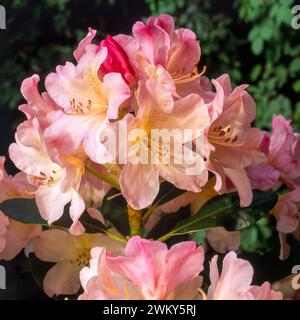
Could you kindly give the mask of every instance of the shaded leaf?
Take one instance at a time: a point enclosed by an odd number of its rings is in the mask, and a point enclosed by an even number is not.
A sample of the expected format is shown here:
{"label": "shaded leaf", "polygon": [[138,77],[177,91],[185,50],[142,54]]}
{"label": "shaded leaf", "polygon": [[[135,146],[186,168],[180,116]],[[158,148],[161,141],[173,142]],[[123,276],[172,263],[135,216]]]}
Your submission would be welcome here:
{"label": "shaded leaf", "polygon": [[[18,198],[4,201],[0,205],[0,210],[4,212],[7,216],[13,219],[26,224],[37,224],[45,226],[49,226],[47,222],[40,215],[35,199],[30,199]],[[92,233],[100,232],[104,229],[106,229],[105,226],[98,221],[90,217],[86,210],[85,210],[80,219],[80,221],[84,226],[87,232]],[[70,203],[64,207],[64,211],[62,217],[58,220],[51,225],[57,227],[69,228],[73,222],[70,217],[69,213]]]}
{"label": "shaded leaf", "polygon": [[173,230],[161,238],[162,241],[176,235],[186,234],[221,226],[225,227],[228,231],[241,230],[253,224],[271,210],[275,205],[277,201],[277,195],[273,192],[262,192],[254,189],[253,194],[253,201],[250,207],[246,208],[241,208],[239,204],[240,200],[237,193],[228,194],[216,197],[207,202],[195,215],[178,223]]}
{"label": "shaded leaf", "polygon": [[115,228],[123,235],[126,236],[130,235],[130,228],[128,219],[127,208],[127,202],[123,196],[121,195],[119,190],[115,189],[111,189],[104,197],[100,211],[103,215],[106,220],[110,221]]}
{"label": "shaded leaf", "polygon": [[186,192],[186,190],[179,189],[167,181],[163,181],[160,185],[160,189],[158,194],[156,198],[153,203],[156,208],[174,199],[182,194]]}
{"label": "shaded leaf", "polygon": [[0,204],[0,210],[2,211],[9,217],[26,224],[33,224],[48,225],[46,221],[40,216],[39,211],[37,207],[35,199],[28,199],[19,198],[15,199],[11,199],[5,201]]}

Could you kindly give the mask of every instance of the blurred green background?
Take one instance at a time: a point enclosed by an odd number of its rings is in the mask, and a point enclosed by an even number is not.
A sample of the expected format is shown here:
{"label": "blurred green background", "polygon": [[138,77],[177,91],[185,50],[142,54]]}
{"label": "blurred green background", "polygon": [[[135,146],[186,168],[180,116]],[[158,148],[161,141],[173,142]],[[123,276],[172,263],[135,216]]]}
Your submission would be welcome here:
{"label": "blurred green background", "polygon": [[[208,66],[206,74],[209,78],[214,78],[224,73],[229,73],[234,84],[248,83],[257,104],[257,115],[256,126],[265,129],[270,129],[273,114],[281,114],[293,120],[294,126],[300,131],[300,30],[294,30],[291,26],[293,15],[291,11],[292,6],[300,1],[284,0],[84,0],[8,0],[0,2],[6,8],[7,20],[7,29],[0,31],[0,155],[7,155],[8,144],[12,142],[14,129],[23,118],[16,108],[23,102],[19,89],[23,79],[35,73],[39,74],[42,79],[59,64],[72,59],[72,52],[81,38],[85,36],[89,26],[96,28],[102,38],[107,34],[130,33],[132,25],[136,20],[145,20],[147,16],[168,13],[174,16],[177,26],[190,28],[196,32],[200,41],[202,50],[201,66]],[[256,281],[268,280],[273,281],[288,274],[294,264],[299,261],[299,253],[292,254],[288,261],[282,262],[278,260],[279,245],[276,232],[270,232],[270,225],[264,220],[244,232],[242,247],[245,257],[255,263]],[[40,298],[44,297],[28,276],[28,270],[22,254],[18,261],[9,264],[9,290],[0,293],[0,298]],[[12,173],[15,169],[10,165],[9,169]]]}

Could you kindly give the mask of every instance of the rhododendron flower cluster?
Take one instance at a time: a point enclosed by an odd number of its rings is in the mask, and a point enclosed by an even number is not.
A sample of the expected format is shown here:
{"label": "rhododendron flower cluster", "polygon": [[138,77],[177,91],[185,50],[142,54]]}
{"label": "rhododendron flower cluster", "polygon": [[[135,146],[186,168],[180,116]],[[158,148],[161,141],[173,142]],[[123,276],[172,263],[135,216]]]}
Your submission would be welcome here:
{"label": "rhododendron flower cluster", "polygon": [[[80,299],[196,299],[200,300],[237,299],[255,300],[283,298],[282,293],[273,290],[269,281],[262,284],[252,283],[254,270],[248,261],[237,257],[241,240],[240,231],[255,219],[254,211],[275,216],[281,244],[281,259],[287,256],[286,234],[291,233],[298,239],[300,227],[300,135],[295,133],[289,120],[280,115],[273,115],[273,133],[268,133],[252,126],[256,115],[256,105],[245,84],[233,87],[229,75],[225,74],[215,79],[209,79],[209,66],[202,65],[200,43],[193,31],[182,28],[177,29],[171,16],[163,14],[134,24],[131,35],[120,34],[97,40],[97,32],[90,28],[87,35],[74,51],[74,60],[59,66],[45,77],[43,93],[39,91],[40,76],[33,75],[22,82],[21,92],[27,102],[18,108],[26,118],[17,128],[14,141],[9,148],[9,156],[20,172],[12,177],[5,172],[3,156],[0,162],[0,259],[11,260],[25,248],[29,260],[34,256],[42,261],[51,263],[42,283],[45,292],[49,297],[72,295]],[[175,225],[164,224],[162,213],[177,216]],[[191,240],[191,234],[205,230],[205,238],[202,243]],[[223,254],[222,269],[217,267],[218,254]],[[208,265],[209,279],[204,278],[204,265]],[[187,213],[184,218],[177,213],[183,210]]]}

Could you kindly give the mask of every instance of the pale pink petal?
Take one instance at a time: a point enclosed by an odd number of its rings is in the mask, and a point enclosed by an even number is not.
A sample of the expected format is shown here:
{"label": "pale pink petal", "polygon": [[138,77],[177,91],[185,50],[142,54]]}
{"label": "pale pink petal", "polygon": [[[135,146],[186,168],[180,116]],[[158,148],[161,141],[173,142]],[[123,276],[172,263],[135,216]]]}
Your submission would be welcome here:
{"label": "pale pink petal", "polygon": [[47,118],[47,114],[57,109],[57,107],[54,102],[50,99],[46,93],[40,94],[38,88],[38,84],[40,80],[39,76],[36,74],[28,78],[23,81],[21,87],[21,92],[28,104],[24,104],[19,107],[19,110],[23,112],[29,120],[34,118],[38,118],[40,125],[42,129],[46,128],[49,122]]}
{"label": "pale pink petal", "polygon": [[97,209],[95,208],[88,208],[87,211],[91,218],[95,219],[96,220],[97,220],[104,225],[105,225],[105,220],[102,213]]}
{"label": "pale pink petal", "polygon": [[[38,190],[35,197],[37,205],[38,206],[40,215],[51,225],[53,222],[58,220],[63,214],[65,205],[71,201],[72,194],[71,190],[67,192],[63,192],[60,183],[59,183],[49,187],[43,187]],[[53,205],[55,202],[55,206]]]}
{"label": "pale pink petal", "polygon": [[69,115],[64,113],[59,110],[51,115],[51,124],[46,129],[44,135],[46,140],[48,144],[53,144],[58,149],[66,153],[74,153],[79,147],[82,142],[88,137],[90,129],[95,127],[103,121],[103,117],[100,116],[96,117],[92,116],[76,115]]}
{"label": "pale pink petal", "polygon": [[186,241],[173,245],[166,255],[165,260],[166,265],[161,278],[162,283],[166,283],[167,287],[166,291],[172,291],[179,285],[187,282],[191,280],[197,276],[203,269],[204,257],[204,251],[202,247],[197,247],[195,242],[191,241]]}
{"label": "pale pink petal", "polygon": [[159,285],[160,274],[165,267],[165,257],[168,251],[167,246],[159,241],[153,241],[142,239],[139,237],[133,237],[128,241],[125,251],[126,257],[108,257],[109,265],[112,269],[112,270],[124,276],[132,281],[136,286],[140,288],[143,295],[146,299],[153,298],[160,292],[156,292],[156,290]]}
{"label": "pale pink petal", "polygon": [[118,117],[119,112],[119,108],[123,102],[124,103],[131,95],[131,93],[130,89],[119,73],[109,73],[104,76],[103,81],[103,90],[105,93],[109,101],[108,110],[108,115],[109,119],[117,119]]}
{"label": "pale pink petal", "polygon": [[200,192],[202,186],[204,186],[208,179],[208,173],[205,169],[205,164],[202,158],[199,157],[197,162],[193,163],[190,169],[195,168],[196,174],[190,174],[188,170],[189,166],[185,164],[181,165],[165,164],[158,165],[159,174],[166,180],[170,182],[178,188],[189,191],[194,192]]}
{"label": "pale pink petal", "polygon": [[283,298],[283,296],[281,292],[272,290],[269,282],[265,282],[260,286],[255,286],[251,287],[250,291],[253,295],[256,301],[257,300],[282,300]]}
{"label": "pale pink petal", "polygon": [[231,232],[222,227],[215,227],[217,228],[213,228],[206,231],[206,238],[207,240],[214,250],[220,253],[225,253],[229,251],[237,251],[240,245],[240,232],[236,231]]}
{"label": "pale pink petal", "polygon": [[[114,159],[114,150],[111,150],[102,143],[105,138],[107,137],[108,142],[115,141],[115,136],[112,130],[106,132],[105,127],[105,123],[98,122],[98,123],[94,121],[93,126],[91,126],[87,133],[86,137],[83,141],[83,146],[86,153],[93,162],[100,164],[111,163]],[[108,132],[108,135],[105,133]]]}
{"label": "pale pink petal", "polygon": [[278,182],[280,174],[280,173],[271,166],[267,164],[262,164],[255,166],[251,166],[246,169],[248,177],[249,177],[252,187],[263,191],[266,191],[275,187]]}
{"label": "pale pink petal", "polygon": [[99,49],[96,45],[90,45],[86,47],[86,53],[81,57],[77,67],[68,61],[64,66],[58,66],[56,69],[56,73],[52,73],[47,76],[45,82],[46,88],[52,99],[68,113],[74,113],[70,101],[74,100],[76,105],[81,104],[83,108],[90,105],[92,109],[101,109],[106,105],[107,101],[102,89],[102,85],[98,75],[98,71],[101,64],[105,59],[107,55],[107,49],[103,48]]}
{"label": "pale pink petal", "polygon": [[126,164],[123,168],[120,177],[120,184],[122,193],[131,207],[138,210],[146,207],[150,205],[154,200],[158,193],[159,189],[159,175],[158,171],[154,165],[134,164]]}
{"label": "pale pink petal", "polygon": [[81,40],[76,50],[74,50],[73,54],[75,58],[77,61],[78,62],[82,56],[83,55],[86,53],[86,47],[91,44],[93,40],[96,35],[97,31],[91,28],[89,28],[86,37]]}
{"label": "pale pink petal", "polygon": [[296,231],[298,227],[299,221],[299,209],[298,205],[300,202],[300,189],[299,187],[294,190],[287,193],[279,197],[278,201],[276,205],[272,210],[277,220],[277,231],[284,233],[291,233]]}
{"label": "pale pink petal", "polygon": [[167,14],[160,14],[155,21],[155,25],[158,26],[169,34],[169,35],[171,38],[175,29],[175,25],[173,17]]}
{"label": "pale pink petal", "polygon": [[218,275],[217,266],[217,260],[216,256],[212,259],[211,264],[210,278],[212,283],[208,290],[208,299],[219,300],[236,300],[251,299],[251,294],[247,292],[250,288],[253,276],[253,269],[249,262],[245,260],[237,258],[236,254],[233,252],[229,252],[225,257],[223,261],[223,266],[222,271],[220,275]]}
{"label": "pale pink petal", "polygon": [[147,21],[146,26],[141,22],[136,22],[133,27],[132,31],[135,38],[140,44],[141,51],[144,57],[153,65],[160,64],[165,67],[168,57],[168,52],[170,48],[170,40],[169,36],[166,31],[161,28],[155,24],[155,17],[150,17]]}
{"label": "pale pink petal", "polygon": [[[139,84],[137,100],[138,98],[138,116],[140,116],[144,113],[149,113],[151,112],[150,116],[161,113],[170,113],[172,110],[174,105],[174,101],[172,96],[172,92],[169,87],[163,85],[156,80],[151,80],[151,79],[144,82],[140,82]],[[152,109],[148,109],[151,105]]]}
{"label": "pale pink petal", "polygon": [[140,295],[137,291],[133,284],[123,277],[119,275],[112,272],[107,263],[107,259],[106,250],[103,248],[96,247],[91,250],[91,256],[90,267],[83,268],[80,273],[80,278],[82,285],[84,289],[84,293],[79,297],[79,300],[133,300],[140,299]]}
{"label": "pale pink petal", "polygon": [[21,251],[21,250],[25,248],[31,240],[40,234],[42,230],[41,226],[32,224],[24,224],[15,220],[11,220],[6,232],[5,236],[6,242],[6,246],[4,250],[0,254],[0,259],[11,260],[15,258]]}
{"label": "pale pink petal", "polygon": [[175,129],[180,130],[181,135],[184,130],[193,132],[191,136],[187,136],[186,140],[183,139],[183,142],[190,141],[195,138],[202,134],[204,129],[209,125],[210,121],[207,109],[201,97],[195,94],[190,94],[188,96],[176,101],[173,108],[172,112],[168,117],[162,118],[160,122],[157,123],[157,128],[172,130]]}
{"label": "pale pink petal", "polygon": [[39,176],[42,171],[47,177],[53,175],[53,171],[58,173],[61,171],[61,167],[57,164],[52,161],[48,151],[41,133],[37,119],[33,119],[32,121],[27,121],[23,123],[17,128],[16,137],[16,143],[10,144],[9,151],[10,157],[18,169],[32,176]]}
{"label": "pale pink petal", "polygon": [[224,170],[227,176],[228,176],[235,187],[236,188],[240,198],[240,206],[243,207],[249,207],[252,202],[253,197],[252,188],[250,181],[248,177],[245,169],[231,169],[225,168]]}
{"label": "pale pink petal", "polygon": [[183,73],[183,74],[187,74],[192,72],[194,68],[199,62],[201,53],[200,46],[195,33],[188,29],[180,29],[176,30],[174,36],[169,54],[169,58],[167,68],[170,73],[175,73],[179,71]]}
{"label": "pale pink petal", "polygon": [[[72,194],[70,210],[70,212],[69,210],[70,216],[74,223],[77,223],[80,217],[84,211],[85,209],[85,203],[81,196],[78,192],[74,190]],[[77,228],[77,232],[79,231]],[[77,227],[79,227],[78,225]]]}
{"label": "pale pink petal", "polygon": [[50,262],[57,262],[67,260],[72,258],[76,253],[76,249],[74,245],[75,238],[66,231],[55,229],[51,229],[53,230],[48,230],[41,233],[37,238],[33,240],[33,250],[35,254],[40,260]]}
{"label": "pale pink petal", "polygon": [[[202,247],[197,247],[195,242],[189,241],[176,244],[169,251],[166,245],[158,241],[145,240],[137,236],[130,239],[127,244],[125,251],[126,257],[108,257],[109,265],[113,271],[124,276],[133,282],[140,289],[142,294],[145,299],[166,299],[172,296],[176,287],[184,283],[188,282],[197,277],[199,273],[203,270],[204,252]],[[195,296],[197,291],[195,287]]]}
{"label": "pale pink petal", "polygon": [[43,287],[46,294],[51,297],[64,294],[65,295],[69,295],[77,293],[80,288],[80,282],[79,277],[80,267],[67,261],[60,261],[49,270],[44,279],[43,283]]}
{"label": "pale pink petal", "polygon": [[289,257],[291,248],[290,249],[290,245],[286,242],[286,234],[279,232],[280,250],[279,259],[281,260],[285,260]]}
{"label": "pale pink petal", "polygon": [[174,300],[197,300],[195,299],[199,296],[199,292],[198,289],[202,287],[203,281],[203,277],[201,276],[197,276],[191,280],[180,285],[174,290]]}

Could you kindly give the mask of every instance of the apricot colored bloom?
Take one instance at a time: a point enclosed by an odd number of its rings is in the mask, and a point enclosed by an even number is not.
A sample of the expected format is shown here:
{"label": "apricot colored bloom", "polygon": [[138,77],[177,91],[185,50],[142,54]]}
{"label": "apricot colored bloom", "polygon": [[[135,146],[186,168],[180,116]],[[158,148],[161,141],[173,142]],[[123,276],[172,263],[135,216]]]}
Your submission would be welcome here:
{"label": "apricot colored bloom", "polygon": [[[176,160],[180,153],[182,155],[187,150],[184,144],[202,136],[205,127],[209,124],[209,119],[207,110],[201,97],[195,94],[192,94],[176,101],[171,111],[162,108],[156,96],[149,89],[148,82],[140,84],[138,95],[139,109],[136,117],[129,113],[125,118],[128,124],[128,129],[130,133],[128,136],[128,145],[127,162],[123,167],[120,177],[120,184],[122,193],[130,205],[135,209],[141,209],[150,205],[155,198],[159,190],[159,175],[179,188],[196,192],[200,190],[202,185],[206,183],[208,177],[203,158],[200,154],[192,153],[195,158],[195,162],[192,166],[197,166],[198,174],[189,174],[187,169],[190,166],[183,156],[180,162]],[[181,142],[179,151],[172,148],[173,140],[165,142],[158,138],[157,143],[153,143],[153,129],[162,130],[172,135],[175,134],[174,141]],[[184,130],[188,129],[192,131],[191,135],[184,136]],[[169,157],[165,157],[165,150],[168,148],[167,144],[171,147],[167,150]],[[134,159],[139,151],[141,159]],[[133,151],[137,148],[137,152]]]}
{"label": "apricot colored bloom", "polygon": [[282,300],[282,294],[272,290],[270,284],[267,282],[263,283],[262,286],[255,286],[251,285],[253,274],[253,269],[251,265],[248,261],[238,258],[235,252],[230,252],[224,257],[222,271],[223,272],[219,273],[217,263],[218,256],[213,257],[210,263],[210,276],[211,284],[208,290],[207,299],[210,300]]}
{"label": "apricot colored bloom", "polygon": [[246,168],[252,165],[256,165],[266,161],[266,156],[259,148],[263,138],[263,132],[256,128],[250,127],[255,118],[256,108],[255,103],[251,96],[245,90],[246,86],[242,85],[232,90],[229,75],[224,75],[213,81],[217,91],[214,100],[208,105],[212,121],[207,134],[207,138],[210,145],[208,153],[208,169],[216,175],[216,191],[223,193],[228,189],[226,178],[230,178],[230,181],[237,190],[239,194],[241,202],[241,206],[249,206],[252,201],[252,189],[250,181],[247,175]]}
{"label": "apricot colored bloom", "polygon": [[91,253],[92,258],[89,267],[83,269],[80,274],[81,282],[85,292],[78,298],[83,299],[107,300],[108,299],[121,300],[140,299],[158,300],[169,299],[194,299],[197,295],[197,288],[201,283],[201,279],[198,275],[203,269],[204,252],[202,247],[197,247],[195,242],[189,241],[179,243],[172,246],[169,250],[165,244],[158,241],[145,240],[137,236],[130,239],[127,244],[125,250],[125,256],[113,256],[107,253],[105,249],[101,248],[94,248]]}
{"label": "apricot colored bloom", "polygon": [[[57,148],[51,148],[46,143],[43,137],[38,121],[35,117],[33,120],[25,122],[18,127],[16,134],[16,142],[9,147],[10,157],[18,168],[27,175],[28,181],[36,188],[36,192],[29,192],[29,194],[34,195],[41,216],[51,224],[62,216],[66,204],[71,203],[69,211],[73,222],[71,229],[72,232],[77,234],[85,230],[78,220],[85,208],[85,202],[79,191],[85,191],[81,183],[85,172],[85,166],[86,156],[78,150],[76,156],[69,156],[58,152]],[[94,196],[90,193],[90,199]]]}
{"label": "apricot colored bloom", "polygon": [[119,73],[110,73],[106,74],[102,77],[99,73],[99,68],[105,60],[107,56],[107,47],[101,48],[93,44],[89,44],[85,47],[81,44],[81,55],[77,53],[79,58],[77,66],[69,62],[62,66],[56,67],[56,73],[52,73],[47,76],[45,83],[46,88],[50,96],[63,111],[58,111],[51,115],[52,124],[45,130],[45,137],[48,143],[54,142],[57,148],[68,154],[73,154],[79,147],[82,143],[85,152],[91,160],[97,163],[105,163],[111,160],[111,156],[101,142],[101,133],[109,121],[109,119],[118,119],[119,107],[130,97],[131,93],[129,88]]}
{"label": "apricot colored bloom", "polygon": [[56,295],[65,294],[74,294],[79,290],[80,286],[79,273],[81,269],[89,264],[90,258],[90,252],[93,247],[100,246],[105,246],[110,250],[119,254],[123,252],[123,246],[118,242],[108,238],[102,234],[88,234],[86,233],[79,236],[75,236],[61,230],[54,229],[42,232],[38,237],[33,240],[32,244],[34,253],[39,259],[43,261],[56,263],[48,272],[45,277],[43,283],[44,290],[47,295],[51,297]]}

